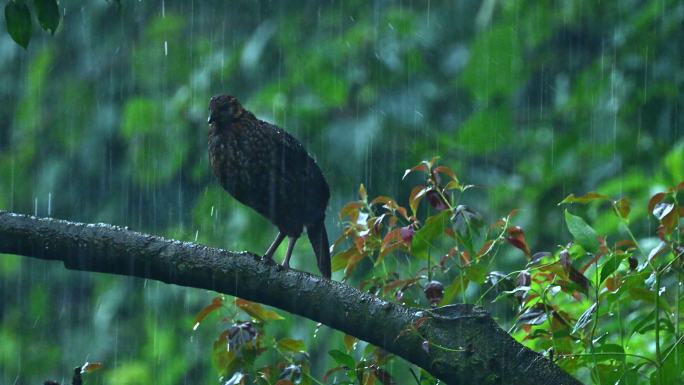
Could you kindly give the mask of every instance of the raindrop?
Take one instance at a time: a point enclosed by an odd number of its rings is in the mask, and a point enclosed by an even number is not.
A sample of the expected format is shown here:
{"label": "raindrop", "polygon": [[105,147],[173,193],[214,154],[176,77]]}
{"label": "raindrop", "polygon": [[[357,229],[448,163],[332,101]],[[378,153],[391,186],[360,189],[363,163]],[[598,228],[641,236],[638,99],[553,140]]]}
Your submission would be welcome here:
{"label": "raindrop", "polygon": [[48,201],[47,212],[47,216],[50,217],[51,215],[51,193],[48,193]]}
{"label": "raindrop", "polygon": [[321,323],[317,323],[314,331],[313,336],[314,339],[317,338],[317,335],[322,324]]}

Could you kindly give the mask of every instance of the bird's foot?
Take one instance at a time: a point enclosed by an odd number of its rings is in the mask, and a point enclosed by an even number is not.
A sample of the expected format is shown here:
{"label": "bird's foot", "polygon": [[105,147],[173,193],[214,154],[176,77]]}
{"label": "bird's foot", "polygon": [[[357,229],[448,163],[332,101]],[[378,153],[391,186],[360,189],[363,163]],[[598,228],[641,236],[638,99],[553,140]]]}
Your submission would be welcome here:
{"label": "bird's foot", "polygon": [[273,261],[273,256],[278,247],[285,237],[286,236],[283,232],[279,232],[279,233],[264,255],[262,259],[266,261]]}

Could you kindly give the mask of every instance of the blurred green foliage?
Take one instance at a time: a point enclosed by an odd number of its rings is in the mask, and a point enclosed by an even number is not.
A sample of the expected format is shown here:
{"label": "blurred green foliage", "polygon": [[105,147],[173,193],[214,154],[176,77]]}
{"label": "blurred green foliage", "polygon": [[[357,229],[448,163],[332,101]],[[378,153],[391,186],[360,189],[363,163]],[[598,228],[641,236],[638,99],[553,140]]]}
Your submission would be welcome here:
{"label": "blurred green foliage", "polygon": [[[206,152],[206,108],[210,95],[227,92],[237,96],[256,115],[288,129],[316,156],[333,190],[327,225],[333,239],[343,228],[336,214],[345,202],[355,199],[359,183],[363,181],[371,196],[390,195],[405,203],[417,175],[401,183],[401,170],[435,155],[474,186],[467,200],[491,222],[518,207],[516,224],[524,228],[532,250],[549,250],[572,239],[557,203],[569,194],[595,190],[613,197],[628,196],[633,200],[631,218],[641,242],[654,242],[656,222],[647,220],[646,202],[653,193],[684,180],[684,141],[682,133],[684,4],[676,0],[628,0],[616,2],[464,1],[241,1],[81,2],[66,0],[59,2],[61,17],[56,35],[35,34],[26,51],[4,34],[0,38],[0,208],[85,222],[106,222],[230,249],[265,250],[276,229],[224,193],[210,175]],[[66,271],[59,265],[3,255],[0,259],[0,383],[33,383],[69,375],[70,368],[86,360],[103,361],[106,368],[90,376],[93,383],[215,383],[217,371],[210,366],[211,344],[225,325],[192,329],[194,315],[213,299],[213,294],[132,279]],[[289,316],[267,332],[272,336],[305,340],[318,379],[335,363],[325,353],[340,346],[344,337],[323,327],[313,339],[314,324]],[[589,204],[575,210],[601,234],[626,235],[614,213]],[[312,271],[310,250],[299,243],[293,267]],[[518,253],[496,259],[503,271],[523,267]],[[407,368],[395,362],[394,375],[402,378]],[[358,273],[371,275],[371,264],[360,264]],[[410,269],[411,260],[396,267]]]}

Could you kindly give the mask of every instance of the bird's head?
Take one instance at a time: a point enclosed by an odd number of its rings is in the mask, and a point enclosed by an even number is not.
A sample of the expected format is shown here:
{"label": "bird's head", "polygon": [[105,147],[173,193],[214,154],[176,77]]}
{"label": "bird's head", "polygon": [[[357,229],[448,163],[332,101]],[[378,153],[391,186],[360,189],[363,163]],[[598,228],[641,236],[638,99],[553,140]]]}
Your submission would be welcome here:
{"label": "bird's head", "polygon": [[244,109],[236,97],[228,95],[218,95],[211,97],[209,105],[209,111],[208,124],[215,123],[219,125],[224,125],[229,124],[239,118],[244,113]]}

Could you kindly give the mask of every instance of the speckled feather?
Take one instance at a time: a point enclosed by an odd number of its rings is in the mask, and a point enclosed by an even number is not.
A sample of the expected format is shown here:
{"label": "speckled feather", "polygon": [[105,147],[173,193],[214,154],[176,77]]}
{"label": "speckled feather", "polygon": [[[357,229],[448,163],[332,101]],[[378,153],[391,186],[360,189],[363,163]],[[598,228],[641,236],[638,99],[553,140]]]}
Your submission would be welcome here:
{"label": "speckled feather", "polygon": [[[330,196],[329,187],[318,165],[297,139],[279,127],[256,118],[253,114],[242,107],[236,98],[225,95],[212,98],[210,105],[212,123],[209,128],[209,151],[211,168],[221,184],[233,197],[252,208],[271,221],[282,232],[291,237],[299,237],[305,226],[311,237],[312,230],[326,232],[323,223],[326,207]],[[323,234],[325,238],[325,247],[327,252],[327,235]]]}

